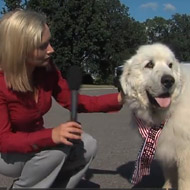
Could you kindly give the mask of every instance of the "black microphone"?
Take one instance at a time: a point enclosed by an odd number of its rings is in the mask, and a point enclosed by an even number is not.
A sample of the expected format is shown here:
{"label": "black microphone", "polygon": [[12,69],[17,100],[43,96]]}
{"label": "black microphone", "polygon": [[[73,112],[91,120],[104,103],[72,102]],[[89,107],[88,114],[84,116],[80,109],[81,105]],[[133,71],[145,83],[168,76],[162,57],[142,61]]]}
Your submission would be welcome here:
{"label": "black microphone", "polygon": [[80,88],[80,87],[82,80],[82,73],[80,67],[75,65],[76,66],[72,66],[69,70],[67,75],[67,79],[69,87],[71,91],[71,107],[70,111],[71,115],[70,116],[70,120],[73,121],[77,122],[77,113],[78,97],[78,91]]}

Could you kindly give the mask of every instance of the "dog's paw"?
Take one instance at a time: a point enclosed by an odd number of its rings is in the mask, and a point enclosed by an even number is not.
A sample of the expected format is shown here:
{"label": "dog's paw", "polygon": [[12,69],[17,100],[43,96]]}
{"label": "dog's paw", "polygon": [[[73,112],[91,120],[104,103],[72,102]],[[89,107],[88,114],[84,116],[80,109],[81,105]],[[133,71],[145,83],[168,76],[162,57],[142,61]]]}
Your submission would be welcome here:
{"label": "dog's paw", "polygon": [[166,180],[164,186],[163,184],[163,189],[169,190],[168,189],[172,188],[172,186],[169,180]]}

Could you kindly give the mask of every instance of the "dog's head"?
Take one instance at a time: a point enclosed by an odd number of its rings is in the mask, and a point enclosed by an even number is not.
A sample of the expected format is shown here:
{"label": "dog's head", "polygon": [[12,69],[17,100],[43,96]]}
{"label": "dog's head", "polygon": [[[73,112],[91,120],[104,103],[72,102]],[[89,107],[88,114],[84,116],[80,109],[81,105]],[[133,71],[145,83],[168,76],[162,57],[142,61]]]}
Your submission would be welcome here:
{"label": "dog's head", "polygon": [[123,72],[121,76],[120,81],[123,91],[126,96],[126,101],[130,104],[132,108],[137,109],[143,108],[147,110],[147,106],[148,107],[161,110],[169,108],[171,104],[176,98],[179,94],[181,88],[180,77],[180,67],[178,62],[173,52],[165,45],[158,43],[154,43],[156,44],[142,46],[138,49],[136,54],[130,59],[125,62]]}

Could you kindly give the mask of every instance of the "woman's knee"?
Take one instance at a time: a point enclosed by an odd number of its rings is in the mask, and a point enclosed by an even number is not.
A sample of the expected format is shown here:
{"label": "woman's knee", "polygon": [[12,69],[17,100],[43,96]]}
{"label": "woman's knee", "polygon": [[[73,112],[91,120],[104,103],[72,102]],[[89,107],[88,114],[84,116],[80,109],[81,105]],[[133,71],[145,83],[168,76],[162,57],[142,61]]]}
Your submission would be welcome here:
{"label": "woman's knee", "polygon": [[20,176],[22,171],[23,166],[24,168],[24,163],[26,159],[25,157],[26,157],[25,155],[21,154],[6,154],[0,153],[0,174],[10,177],[14,177],[15,178]]}
{"label": "woman's knee", "polygon": [[91,136],[88,134],[84,133],[82,137],[82,138],[84,145],[85,152],[84,155],[86,160],[88,161],[94,157],[95,157],[97,150],[97,143],[96,139],[95,139]]}
{"label": "woman's knee", "polygon": [[55,148],[55,149],[53,148],[49,150],[45,151],[42,151],[41,154],[42,154],[39,158],[39,159],[44,158],[44,162],[50,162],[45,164],[48,164],[55,163],[53,164],[58,165],[63,162],[64,162],[68,155],[68,152],[70,151],[66,151],[64,147],[63,145],[63,147]]}

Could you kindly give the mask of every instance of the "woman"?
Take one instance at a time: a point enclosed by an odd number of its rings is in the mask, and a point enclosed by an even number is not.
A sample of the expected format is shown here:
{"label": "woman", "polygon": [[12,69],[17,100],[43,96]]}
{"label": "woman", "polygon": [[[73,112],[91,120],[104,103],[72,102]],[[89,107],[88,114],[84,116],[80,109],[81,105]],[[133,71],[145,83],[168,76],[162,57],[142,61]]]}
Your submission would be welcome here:
{"label": "woman", "polygon": [[[83,132],[81,125],[76,122],[66,122],[51,128],[45,128],[43,124],[43,115],[50,109],[52,95],[59,104],[68,109],[70,108],[70,92],[66,81],[62,78],[60,73],[51,61],[51,56],[54,51],[50,43],[51,34],[43,16],[35,12],[20,10],[8,13],[1,19],[0,26],[0,116],[0,173],[4,175],[16,178],[13,184],[13,188],[47,188],[52,186],[56,179],[62,177],[63,187],[70,188],[74,188],[80,180],[89,166],[96,152],[96,140],[89,135]],[[101,112],[116,111],[120,109],[122,100],[120,94],[110,94],[94,97],[79,95],[78,108],[78,112]]]}

